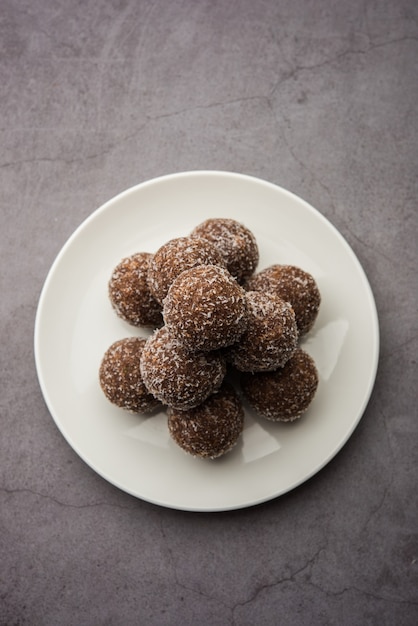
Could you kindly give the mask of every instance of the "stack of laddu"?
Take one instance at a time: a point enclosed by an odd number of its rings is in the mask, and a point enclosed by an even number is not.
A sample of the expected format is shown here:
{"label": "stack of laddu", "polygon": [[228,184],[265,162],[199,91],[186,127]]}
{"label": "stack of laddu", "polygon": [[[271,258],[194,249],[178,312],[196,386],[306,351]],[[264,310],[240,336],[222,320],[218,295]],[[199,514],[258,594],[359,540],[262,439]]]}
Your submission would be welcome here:
{"label": "stack of laddu", "polygon": [[[136,336],[124,338],[111,345],[104,355],[99,370],[100,385],[108,400],[122,409],[139,413],[151,413],[157,408],[167,408],[169,434],[184,451],[201,458],[217,458],[232,449],[242,433],[244,422],[242,395],[260,417],[275,421],[293,421],[304,413],[312,401],[318,387],[318,375],[314,361],[299,345],[300,338],[310,331],[316,319],[320,304],[320,293],[312,275],[297,266],[275,264],[255,274],[259,259],[258,245],[252,232],[240,222],[226,218],[211,218],[198,225],[190,234],[169,241],[154,253],[139,252],[121,260],[110,277],[108,288],[110,301],[117,315],[133,326],[155,329],[148,339]],[[230,380],[239,380],[237,388]]]}

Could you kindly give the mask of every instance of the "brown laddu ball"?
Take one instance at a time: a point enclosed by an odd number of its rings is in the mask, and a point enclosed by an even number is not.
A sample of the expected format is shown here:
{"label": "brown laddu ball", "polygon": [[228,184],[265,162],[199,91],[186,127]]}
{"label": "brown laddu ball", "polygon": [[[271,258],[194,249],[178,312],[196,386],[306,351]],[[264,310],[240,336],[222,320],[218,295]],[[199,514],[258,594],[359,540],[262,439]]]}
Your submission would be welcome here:
{"label": "brown laddu ball", "polygon": [[224,267],[225,264],[220,253],[212,243],[202,238],[180,237],[171,240],[167,242],[157,250],[150,262],[148,273],[148,282],[149,288],[154,297],[158,302],[162,303],[174,279],[183,271],[197,266],[210,264],[217,265]]}
{"label": "brown laddu ball", "polygon": [[244,412],[240,399],[232,386],[227,383],[223,383],[222,387],[197,407],[186,411],[180,411],[173,409],[168,410],[168,426],[171,437],[185,452],[197,457],[214,459],[227,453],[235,446],[243,430],[244,418]]}
{"label": "brown laddu ball", "polygon": [[230,345],[239,339],[247,326],[247,313],[246,292],[229,273],[226,269],[212,265],[204,265],[187,270],[181,273],[172,284],[164,301],[163,315],[165,323],[171,334],[190,351],[198,350],[211,351]]}
{"label": "brown laddu ball", "polygon": [[147,340],[141,355],[141,371],[143,379],[150,392],[164,404],[182,410],[192,408],[198,405],[219,388],[223,381],[226,371],[225,359],[218,353],[191,353],[171,335],[166,326],[154,332]]}
{"label": "brown laddu ball", "polygon": [[191,234],[192,237],[201,237],[212,243],[219,251],[226,264],[226,267],[233,277],[241,284],[252,275],[258,265],[259,257],[259,252],[257,243],[254,234],[244,225],[234,219],[224,218],[210,218],[195,227]]}
{"label": "brown laddu ball", "polygon": [[162,307],[152,295],[149,288],[147,280],[149,265],[153,255],[146,252],[139,252],[121,260],[114,269],[108,284],[108,292],[111,303],[115,311],[120,318],[135,326],[158,327],[162,325]]}
{"label": "brown laddu ball", "polygon": [[140,359],[146,340],[138,337],[123,338],[113,343],[104,354],[99,370],[99,379],[102,390],[109,401],[119,407],[132,412],[143,413],[151,411],[161,404],[149,391],[144,384],[140,369]]}
{"label": "brown laddu ball", "polygon": [[298,328],[299,336],[305,335],[313,326],[318,314],[321,300],[321,296],[316,282],[312,275],[297,266],[275,264],[261,271],[249,279],[246,284],[246,289],[264,292],[270,292],[275,293],[283,299],[291,304],[294,311]]}
{"label": "brown laddu ball", "polygon": [[250,291],[247,295],[248,322],[246,330],[238,341],[227,350],[227,358],[238,370],[251,372],[272,370],[283,366],[293,354],[297,347],[298,335],[294,312],[290,304],[275,294]]}
{"label": "brown laddu ball", "polygon": [[292,421],[300,417],[309,407],[315,395],[319,381],[318,373],[313,358],[299,347],[282,368],[270,372],[244,373],[241,377],[241,388],[250,405],[260,416],[273,421]]}

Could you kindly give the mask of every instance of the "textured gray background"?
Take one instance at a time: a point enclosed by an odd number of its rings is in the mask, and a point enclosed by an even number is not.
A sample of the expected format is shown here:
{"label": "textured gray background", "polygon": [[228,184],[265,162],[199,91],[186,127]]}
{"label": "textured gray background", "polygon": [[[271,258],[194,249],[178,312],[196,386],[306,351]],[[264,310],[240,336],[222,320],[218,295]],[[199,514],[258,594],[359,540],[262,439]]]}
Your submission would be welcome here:
{"label": "textured gray background", "polygon": [[[1,257],[0,618],[1,625],[277,625],[416,625],[418,621],[417,318],[418,6],[415,0],[170,0],[2,0],[0,10],[0,199]],[[100,478],[80,460],[61,436],[47,410],[38,385],[33,356],[33,326],[39,293],[55,256],[75,228],[102,203],[128,187],[155,176],[190,169],[225,169],[258,176],[288,188],[318,208],[346,236],[367,272],[377,302],[381,332],[381,356],[375,390],[360,425],[338,456],[309,482],[281,498],[251,509],[218,514],[193,514],[160,508],[126,495]]]}

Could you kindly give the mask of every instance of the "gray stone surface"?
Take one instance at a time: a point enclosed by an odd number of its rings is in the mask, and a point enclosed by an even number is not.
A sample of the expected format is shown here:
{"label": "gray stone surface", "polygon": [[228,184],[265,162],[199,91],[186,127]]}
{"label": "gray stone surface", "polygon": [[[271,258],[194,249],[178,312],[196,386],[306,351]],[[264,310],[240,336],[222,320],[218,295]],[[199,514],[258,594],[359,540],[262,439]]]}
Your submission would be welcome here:
{"label": "gray stone surface", "polygon": [[[414,0],[317,0],[154,0],[2,0],[0,11],[0,109],[1,113],[0,174],[1,333],[0,460],[0,625],[255,625],[414,625],[418,623],[417,303],[418,5]],[[257,507],[218,514],[196,514],[164,509],[136,499],[108,484],[84,464],[62,437],[47,410],[37,380],[33,355],[33,327],[38,298],[47,272],[62,245],[84,218],[123,189],[155,176],[190,169],[234,170],[270,180],[305,198],[331,220],[351,244],[369,276],[380,317],[381,356],[375,389],[360,425],[342,451],[315,477],[289,494]]]}

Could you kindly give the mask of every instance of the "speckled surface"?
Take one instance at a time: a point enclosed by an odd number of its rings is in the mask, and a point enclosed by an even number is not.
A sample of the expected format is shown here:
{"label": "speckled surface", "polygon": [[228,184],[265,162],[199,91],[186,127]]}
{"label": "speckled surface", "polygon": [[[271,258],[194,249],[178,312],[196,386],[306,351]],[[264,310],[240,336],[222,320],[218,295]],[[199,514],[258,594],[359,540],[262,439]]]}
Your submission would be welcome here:
{"label": "speckled surface", "polygon": [[[0,449],[0,624],[10,626],[128,625],[344,625],[415,626],[418,622],[417,296],[418,6],[414,0],[355,0],[349,1],[255,0],[85,0],[3,0],[0,15],[1,162],[0,167],[1,342]],[[62,437],[47,410],[38,384],[33,355],[33,326],[39,294],[54,257],[77,226],[102,203],[124,189],[155,176],[192,169],[234,170],[269,180],[299,194],[329,218],[349,241],[368,274],[380,317],[381,353],[376,386],[362,421],[343,450],[313,479],[284,496],[254,508],[217,514],[189,513],[162,508],[136,499],[108,484],[83,463]]]}

